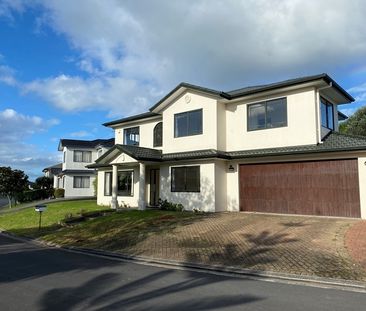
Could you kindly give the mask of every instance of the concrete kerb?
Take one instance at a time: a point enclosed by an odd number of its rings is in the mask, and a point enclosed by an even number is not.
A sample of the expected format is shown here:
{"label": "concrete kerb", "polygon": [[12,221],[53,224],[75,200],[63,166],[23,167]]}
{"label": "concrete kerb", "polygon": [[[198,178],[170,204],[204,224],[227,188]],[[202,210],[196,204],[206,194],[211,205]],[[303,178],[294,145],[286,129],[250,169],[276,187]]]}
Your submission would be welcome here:
{"label": "concrete kerb", "polygon": [[271,282],[281,282],[281,283],[298,285],[331,289],[335,289],[355,292],[366,293],[366,283],[364,282],[340,279],[335,279],[312,276],[301,276],[293,274],[289,274],[283,273],[245,269],[230,266],[208,265],[164,259],[140,256],[133,256],[107,251],[83,248],[75,247],[66,247],[50,242],[16,236],[0,228],[0,233],[16,240],[33,244],[43,247],[55,248],[74,253],[84,254],[90,256],[125,262],[132,262],[138,264],[167,268],[172,269],[206,273],[225,276],[234,277]]}

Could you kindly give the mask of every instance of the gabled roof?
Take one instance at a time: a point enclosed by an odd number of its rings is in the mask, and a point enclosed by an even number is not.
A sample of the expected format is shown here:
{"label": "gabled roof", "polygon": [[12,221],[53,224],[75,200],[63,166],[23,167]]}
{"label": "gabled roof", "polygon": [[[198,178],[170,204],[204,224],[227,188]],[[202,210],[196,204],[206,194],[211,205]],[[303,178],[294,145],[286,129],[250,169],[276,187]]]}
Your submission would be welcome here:
{"label": "gabled roof", "polygon": [[208,88],[183,82],[179,84],[171,91],[154,105],[150,108],[148,112],[142,113],[102,124],[105,126],[112,126],[118,124],[155,117],[160,115],[158,113],[152,112],[175,93],[182,88],[194,90],[228,100],[232,100],[244,96],[256,94],[262,92],[278,89],[280,88],[294,86],[319,80],[322,80],[329,84],[331,83],[333,88],[337,90],[341,94],[350,102],[354,102],[354,98],[347,92],[329,76],[325,73],[315,75],[307,76],[263,85],[250,86],[230,91],[221,91]]}
{"label": "gabled roof", "polygon": [[46,172],[45,171],[54,169],[55,170],[62,170],[62,163],[59,163],[54,165],[43,169],[42,172]]}
{"label": "gabled roof", "polygon": [[64,146],[69,147],[90,148],[95,148],[98,146],[111,147],[113,146],[115,141],[113,137],[109,139],[104,139],[88,140],[84,140],[64,139],[60,139],[58,150],[61,151]]}
{"label": "gabled roof", "polygon": [[180,152],[164,154],[159,150],[134,146],[122,145],[116,145],[96,161],[97,162],[86,167],[91,168],[96,168],[109,165],[102,160],[117,150],[126,154],[139,161],[168,162],[187,160],[214,159],[212,158],[229,160],[273,156],[278,156],[300,154],[323,153],[357,151],[366,151],[366,137],[362,136],[354,136],[331,132],[325,138],[322,144],[318,144],[284,147],[247,150],[235,151],[227,152],[213,149],[197,150],[186,152]]}

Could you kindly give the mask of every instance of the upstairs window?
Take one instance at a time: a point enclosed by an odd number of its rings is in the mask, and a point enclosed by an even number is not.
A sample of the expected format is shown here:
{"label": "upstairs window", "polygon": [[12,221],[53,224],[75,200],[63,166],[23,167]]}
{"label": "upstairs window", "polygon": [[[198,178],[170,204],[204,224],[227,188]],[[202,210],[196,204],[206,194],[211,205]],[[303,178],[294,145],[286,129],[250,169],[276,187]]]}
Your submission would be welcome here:
{"label": "upstairs window", "polygon": [[334,130],[334,114],[333,105],[323,98],[321,98],[321,125],[331,130]]}
{"label": "upstairs window", "polygon": [[171,192],[200,192],[200,166],[186,166],[182,167],[171,167]]}
{"label": "upstairs window", "polygon": [[97,156],[98,158],[102,156],[103,154],[103,149],[101,148],[97,150]]}
{"label": "upstairs window", "polygon": [[248,119],[247,117],[248,131],[264,129],[282,127],[287,126],[287,102],[286,98],[281,98],[279,99],[271,100],[263,102],[248,105]]}
{"label": "upstairs window", "polygon": [[198,109],[200,110],[195,110],[177,114],[174,115],[174,137],[180,137],[196,135],[202,134],[202,109]]}
{"label": "upstairs window", "polygon": [[92,161],[91,162],[92,155],[91,151],[88,151],[74,150],[73,154],[73,158],[74,162],[80,162],[91,163]]}
{"label": "upstairs window", "polygon": [[162,122],[160,122],[154,127],[153,136],[153,146],[156,147],[161,147],[162,145],[162,134],[163,136],[162,129]]}
{"label": "upstairs window", "polygon": [[134,127],[130,128],[124,129],[124,144],[126,145],[130,145],[139,146],[139,127]]}

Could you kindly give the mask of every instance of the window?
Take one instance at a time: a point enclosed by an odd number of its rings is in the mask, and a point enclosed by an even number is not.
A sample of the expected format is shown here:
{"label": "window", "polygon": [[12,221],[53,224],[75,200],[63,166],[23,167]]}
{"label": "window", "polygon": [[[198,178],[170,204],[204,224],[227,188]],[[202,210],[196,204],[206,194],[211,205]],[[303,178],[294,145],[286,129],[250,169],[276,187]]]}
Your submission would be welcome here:
{"label": "window", "polygon": [[248,105],[248,131],[263,129],[282,127],[287,126],[287,103],[286,98],[277,99]]}
{"label": "window", "polygon": [[101,148],[97,150],[97,156],[98,158],[102,156],[103,152],[103,151]]}
{"label": "window", "polygon": [[133,194],[133,172],[131,171],[122,171],[118,172],[118,195],[121,196],[132,196]]}
{"label": "window", "polygon": [[200,166],[187,166],[183,167],[171,167],[171,192],[200,192]]}
{"label": "window", "polygon": [[132,145],[139,146],[139,127],[132,127],[134,128],[130,128],[124,129],[124,144],[127,145]]}
{"label": "window", "polygon": [[112,194],[112,172],[105,172],[104,189],[104,195],[107,196],[111,196]]}
{"label": "window", "polygon": [[74,154],[73,158],[74,162],[83,162],[90,163],[91,161],[91,151],[86,151],[74,150]]}
{"label": "window", "polygon": [[332,130],[334,130],[334,118],[333,105],[323,98],[321,98],[321,124],[322,126]]}
{"label": "window", "polygon": [[153,136],[153,146],[156,147],[161,147],[162,145],[162,134],[163,136],[162,129],[162,122],[160,122],[154,127]]}
{"label": "window", "polygon": [[202,133],[202,109],[191,111],[177,114],[174,115],[174,137],[180,137],[203,134]]}
{"label": "window", "polygon": [[64,151],[63,154],[63,163],[67,162],[66,161],[66,151]]}
{"label": "window", "polygon": [[74,176],[73,179],[73,188],[89,188],[90,186],[90,177],[88,176]]}

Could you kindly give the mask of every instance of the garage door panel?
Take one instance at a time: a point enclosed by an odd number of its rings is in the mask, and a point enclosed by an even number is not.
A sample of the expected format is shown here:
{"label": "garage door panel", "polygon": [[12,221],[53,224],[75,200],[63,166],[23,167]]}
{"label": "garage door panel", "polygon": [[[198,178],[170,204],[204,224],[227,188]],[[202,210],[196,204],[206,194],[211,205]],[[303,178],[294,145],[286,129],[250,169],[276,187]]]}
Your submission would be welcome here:
{"label": "garage door panel", "polygon": [[360,217],[359,187],[358,184],[358,167],[356,159],[349,159],[345,160],[299,162],[285,163],[240,165],[240,210],[247,211],[299,214],[334,216],[355,217]]}

